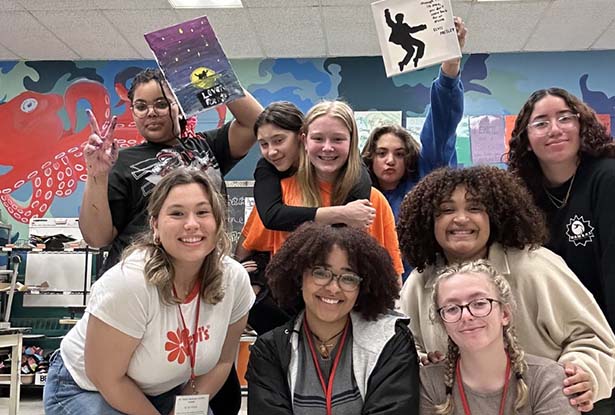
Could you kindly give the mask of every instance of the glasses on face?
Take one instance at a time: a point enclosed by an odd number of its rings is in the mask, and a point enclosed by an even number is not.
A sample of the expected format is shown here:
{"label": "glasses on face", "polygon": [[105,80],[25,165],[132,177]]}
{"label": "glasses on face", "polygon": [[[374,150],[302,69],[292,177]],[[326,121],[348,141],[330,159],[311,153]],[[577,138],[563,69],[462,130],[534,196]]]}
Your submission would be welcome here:
{"label": "glasses on face", "polygon": [[[561,114],[555,118],[555,121],[560,128],[568,128],[572,127],[579,118],[579,114],[571,112],[567,112]],[[551,129],[552,125],[552,121],[547,119],[542,119],[528,124],[528,129],[531,129],[535,134],[540,135],[546,135]]]}
{"label": "glasses on face", "polygon": [[334,278],[342,291],[354,291],[358,288],[362,280],[360,276],[350,272],[338,274],[333,273],[332,271],[324,267],[318,266],[313,268],[312,267],[311,275],[315,284],[321,286],[327,286]]}
{"label": "glasses on face", "polygon": [[454,323],[459,321],[462,316],[464,307],[474,317],[486,317],[491,313],[493,306],[493,302],[502,304],[499,300],[488,298],[478,298],[466,304],[450,304],[442,307],[437,310],[442,320],[448,323]]}
{"label": "glasses on face", "polygon": [[140,101],[134,103],[131,107],[134,115],[139,118],[143,118],[147,116],[151,107],[157,115],[162,116],[169,114],[170,105],[173,103],[163,99],[161,99],[156,101],[152,104],[148,104],[144,102]]}

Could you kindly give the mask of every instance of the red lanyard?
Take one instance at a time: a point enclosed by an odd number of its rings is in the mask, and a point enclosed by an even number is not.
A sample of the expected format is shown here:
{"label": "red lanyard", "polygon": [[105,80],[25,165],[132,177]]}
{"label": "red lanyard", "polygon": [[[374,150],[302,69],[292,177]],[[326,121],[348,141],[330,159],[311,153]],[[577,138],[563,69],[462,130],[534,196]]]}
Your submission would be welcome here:
{"label": "red lanyard", "polygon": [[[465,415],[472,415],[467,400],[464,389],[460,368],[460,359],[458,359],[456,367],[456,375],[459,392],[464,410]],[[507,353],[507,361],[505,379],[501,400],[500,404],[499,415],[503,415],[504,413],[505,403],[508,391],[510,378],[511,365],[510,358]]]}
{"label": "red lanyard", "polygon": [[[200,291],[196,299],[197,303],[196,308],[196,319],[195,319],[193,335],[191,336],[186,324],[181,308],[181,304],[178,304],[179,313],[180,315],[183,328],[184,331],[188,331],[188,342],[187,353],[189,357],[191,370],[191,374],[190,378],[192,387],[194,392],[196,393],[196,388],[194,382],[196,377],[194,372],[196,357],[197,341],[198,337],[196,335],[198,330],[198,326],[200,311]],[[192,337],[192,348],[190,348],[189,338]],[[173,288],[173,292],[176,298],[178,296],[174,287]]]}
{"label": "red lanyard", "polygon": [[314,347],[307,321],[304,317],[304,324],[303,326],[305,335],[307,339],[312,357],[321,385],[322,389],[325,394],[326,404],[326,415],[332,415],[332,397],[334,378],[335,374],[343,349],[345,343],[348,330],[349,322],[347,321],[343,332],[329,377],[327,384],[325,385],[323,373],[322,373]]}

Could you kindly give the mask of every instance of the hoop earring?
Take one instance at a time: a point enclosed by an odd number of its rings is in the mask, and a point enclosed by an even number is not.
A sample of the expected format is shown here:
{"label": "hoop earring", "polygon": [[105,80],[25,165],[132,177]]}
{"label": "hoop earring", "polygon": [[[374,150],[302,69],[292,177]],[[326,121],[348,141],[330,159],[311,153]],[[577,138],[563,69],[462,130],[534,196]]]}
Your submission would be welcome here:
{"label": "hoop earring", "polygon": [[157,233],[154,233],[153,237],[153,241],[154,245],[159,246],[161,245],[160,237],[159,236]]}

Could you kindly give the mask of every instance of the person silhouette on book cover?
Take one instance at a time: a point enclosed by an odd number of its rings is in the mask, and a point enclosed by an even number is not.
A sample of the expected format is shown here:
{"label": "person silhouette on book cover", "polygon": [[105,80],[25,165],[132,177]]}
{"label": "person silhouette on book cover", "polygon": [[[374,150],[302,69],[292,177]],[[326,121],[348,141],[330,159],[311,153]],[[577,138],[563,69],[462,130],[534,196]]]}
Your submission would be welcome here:
{"label": "person silhouette on book cover", "polygon": [[[423,24],[414,27],[404,22],[404,14],[400,13],[396,14],[395,21],[392,20],[389,8],[384,10],[384,12],[386,21],[389,27],[391,27],[391,34],[389,38],[389,42],[399,45],[406,51],[406,54],[402,61],[398,62],[400,72],[408,64],[414,55],[413,65],[417,67],[419,59],[423,58],[425,47],[425,43],[420,40],[413,37],[412,34],[426,29],[427,25]],[[414,54],[416,46],[416,56]]]}

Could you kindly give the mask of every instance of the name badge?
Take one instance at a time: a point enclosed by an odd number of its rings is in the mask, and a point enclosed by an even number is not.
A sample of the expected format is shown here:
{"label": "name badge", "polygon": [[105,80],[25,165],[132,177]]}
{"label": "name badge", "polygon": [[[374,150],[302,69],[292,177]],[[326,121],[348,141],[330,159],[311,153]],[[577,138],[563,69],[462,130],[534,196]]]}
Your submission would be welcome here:
{"label": "name badge", "polygon": [[175,410],[174,411],[175,415],[208,415],[209,399],[209,394],[203,395],[180,395],[176,396]]}

